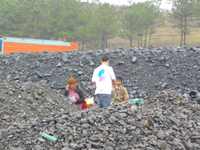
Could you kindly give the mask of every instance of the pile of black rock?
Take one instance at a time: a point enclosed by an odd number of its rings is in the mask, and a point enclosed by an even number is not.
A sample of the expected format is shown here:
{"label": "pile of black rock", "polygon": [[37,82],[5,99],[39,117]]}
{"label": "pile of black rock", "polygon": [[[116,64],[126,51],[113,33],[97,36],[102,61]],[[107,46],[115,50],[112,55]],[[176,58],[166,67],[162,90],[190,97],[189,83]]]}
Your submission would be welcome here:
{"label": "pile of black rock", "polygon": [[46,52],[42,53],[25,53],[27,52],[0,55],[0,79],[7,82],[12,81],[20,83],[29,82],[36,82],[46,84],[47,86],[57,90],[63,92],[69,78],[72,76],[77,79],[79,85],[87,96],[87,97],[94,96],[95,85],[92,85],[91,80],[94,69],[100,65],[101,58],[104,54],[110,56],[110,65],[114,68],[115,74],[120,74],[124,77],[123,85],[127,88],[130,98],[140,98],[147,99],[153,96],[157,91],[161,91],[165,89],[171,89],[179,91],[182,93],[186,93],[192,90],[200,91],[200,87],[200,64],[200,48],[192,47],[179,47],[175,48],[171,47],[154,48],[150,50],[139,47],[137,47],[127,50],[118,49],[89,51],[85,52],[80,52],[76,50],[72,52],[64,52],[50,53]]}
{"label": "pile of black rock", "polygon": [[[164,149],[168,150],[181,149],[199,149],[200,145],[200,107],[196,100],[200,98],[199,90],[200,86],[198,79],[199,79],[200,49],[194,47],[184,48],[186,47],[173,48],[167,47],[149,50],[137,47],[126,51],[120,49],[116,50],[92,51],[81,53],[77,51],[71,52],[45,53],[24,53],[5,55],[7,54],[0,55],[0,97],[0,149],[5,150],[85,150],[99,149],[106,150],[124,150],[128,149],[147,150]],[[94,68],[100,65],[100,61],[103,54],[110,56],[110,64],[114,69],[116,74],[121,74],[124,78],[123,84],[127,89],[131,98],[140,98],[145,99],[145,104],[141,107],[137,107],[129,103],[121,105],[117,105],[106,108],[100,109],[95,105],[93,109],[81,110],[78,108],[64,96],[59,92],[63,92],[69,78],[72,76],[76,78],[79,84],[88,97],[94,94],[95,86],[91,84],[91,78]],[[43,132],[57,138],[55,143],[46,140],[38,133]]]}
{"label": "pile of black rock", "polygon": [[[143,107],[137,107],[131,104],[117,105],[111,107],[100,109],[96,106],[89,110],[80,110],[66,98],[57,92],[45,86],[32,83],[18,84],[20,83],[0,83],[0,103],[0,116],[1,120],[0,125],[0,149],[5,150],[71,150],[90,150],[94,149],[111,150],[128,150],[126,149],[148,150],[163,149],[168,150],[179,149],[183,150],[194,149],[199,149],[200,145],[200,107],[196,102],[183,97],[180,93],[168,90],[160,92],[153,98],[148,100]],[[55,143],[48,141],[38,134],[43,132],[57,138]]]}
{"label": "pile of black rock", "polygon": [[44,125],[40,123],[40,119],[45,117],[47,113],[48,114],[55,116],[59,114],[58,112],[63,113],[71,113],[81,110],[73,104],[64,96],[60,94],[56,91],[45,86],[34,83],[30,83],[28,82],[23,84],[15,83],[16,82],[4,83],[0,82],[0,123],[0,150],[12,149],[11,146],[17,147],[23,145],[24,149],[29,149],[24,147],[28,144],[29,145],[35,142],[34,139],[35,134],[37,134],[38,128]]}

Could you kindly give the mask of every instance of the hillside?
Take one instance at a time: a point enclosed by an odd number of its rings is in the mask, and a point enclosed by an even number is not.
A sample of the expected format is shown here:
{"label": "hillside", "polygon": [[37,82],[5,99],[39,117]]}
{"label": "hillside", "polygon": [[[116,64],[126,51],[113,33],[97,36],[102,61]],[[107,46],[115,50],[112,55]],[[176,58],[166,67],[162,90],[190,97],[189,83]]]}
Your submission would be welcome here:
{"label": "hillside", "polygon": [[[167,21],[166,24],[163,26],[157,29],[157,33],[152,36],[152,38],[151,42],[146,46],[151,45],[154,47],[173,46],[171,47],[179,46],[180,44],[180,34],[178,30],[179,29],[172,28],[170,24]],[[191,31],[189,35],[187,35],[186,39],[186,46],[195,46],[200,45],[200,28],[190,28]],[[124,39],[119,37],[114,37],[116,38],[113,38],[108,41],[108,45],[109,45],[108,49],[113,48],[119,48],[128,49],[130,48],[130,44],[128,39]],[[133,42],[133,47],[139,46],[136,38]]]}

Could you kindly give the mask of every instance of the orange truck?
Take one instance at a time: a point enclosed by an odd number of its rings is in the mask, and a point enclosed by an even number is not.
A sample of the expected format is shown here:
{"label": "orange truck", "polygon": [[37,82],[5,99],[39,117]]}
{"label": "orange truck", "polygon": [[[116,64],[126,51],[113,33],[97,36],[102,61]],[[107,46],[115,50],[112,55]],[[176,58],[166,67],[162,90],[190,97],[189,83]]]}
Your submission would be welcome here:
{"label": "orange truck", "polygon": [[76,49],[78,50],[78,43],[72,42],[68,42],[52,40],[33,39],[25,38],[24,38],[4,37],[2,38],[0,38],[0,52],[3,53],[9,54],[12,52],[16,53],[25,52],[40,52],[42,53],[44,51],[52,52],[65,51],[72,51]]}

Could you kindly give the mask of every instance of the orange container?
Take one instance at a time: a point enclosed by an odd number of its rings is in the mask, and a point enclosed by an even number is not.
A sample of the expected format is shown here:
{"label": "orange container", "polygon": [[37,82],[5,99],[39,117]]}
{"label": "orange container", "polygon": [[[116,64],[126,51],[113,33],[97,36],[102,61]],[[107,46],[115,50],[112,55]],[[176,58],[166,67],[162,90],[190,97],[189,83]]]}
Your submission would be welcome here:
{"label": "orange container", "polygon": [[0,49],[2,53],[10,54],[12,52],[16,52],[14,53],[21,52],[40,52],[42,53],[44,51],[52,52],[65,51],[72,51],[76,49],[78,49],[78,43],[72,42],[57,41],[49,40],[32,39],[16,38],[5,37],[1,39],[0,42],[2,42],[0,45]]}

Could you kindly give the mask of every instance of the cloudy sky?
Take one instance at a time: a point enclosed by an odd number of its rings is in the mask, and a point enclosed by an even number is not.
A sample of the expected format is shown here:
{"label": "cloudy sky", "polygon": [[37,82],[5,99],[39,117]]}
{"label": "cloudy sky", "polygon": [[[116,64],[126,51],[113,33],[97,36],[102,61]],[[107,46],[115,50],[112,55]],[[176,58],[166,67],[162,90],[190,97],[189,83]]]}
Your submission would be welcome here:
{"label": "cloudy sky", "polygon": [[[98,0],[102,3],[106,3],[104,2],[116,5],[129,5],[129,1],[128,3],[129,0]],[[166,0],[162,0],[161,8],[165,9],[169,9],[170,10],[172,6],[173,5]],[[135,3],[140,2],[144,2],[147,0],[132,0],[132,2],[137,2]],[[87,1],[92,2],[92,0],[80,0],[83,1]]]}

